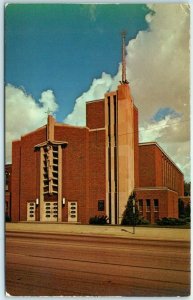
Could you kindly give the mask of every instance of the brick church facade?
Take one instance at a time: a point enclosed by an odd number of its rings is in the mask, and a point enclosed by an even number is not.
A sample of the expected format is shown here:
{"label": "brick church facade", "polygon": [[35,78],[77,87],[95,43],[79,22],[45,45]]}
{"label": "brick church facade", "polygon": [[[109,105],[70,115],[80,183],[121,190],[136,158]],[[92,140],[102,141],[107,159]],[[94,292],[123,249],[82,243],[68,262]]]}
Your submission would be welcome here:
{"label": "brick church facade", "polygon": [[121,83],[116,91],[105,94],[104,99],[93,101],[86,103],[86,127],[73,126],[57,122],[50,114],[46,125],[21,137],[21,139],[12,143],[11,198],[10,213],[12,222],[26,221],[33,222],[68,222],[88,224],[90,217],[97,215],[107,215],[111,224],[120,224],[129,195],[135,190],[140,214],[153,223],[159,218],[166,217],[178,217],[178,198],[184,194],[183,186],[184,182],[183,174],[164,152],[157,143],[148,143],[138,144],[138,111],[133,102],[128,83]]}
{"label": "brick church facade", "polygon": [[154,224],[157,218],[172,217],[178,218],[178,198],[184,196],[184,178],[182,173],[157,143],[147,143],[139,144],[138,137],[138,110],[134,104],[128,82],[126,78],[125,47],[125,42],[123,33],[122,56],[122,80],[116,91],[106,93],[103,99],[92,101],[86,103],[86,127],[73,126],[58,122],[49,114],[46,125],[21,137],[22,139],[12,142],[12,165],[6,165],[7,175],[6,208],[12,222],[28,221],[33,222],[62,222],[88,224],[90,218],[96,215],[107,215],[111,224],[121,224],[122,216],[130,194],[135,191],[140,214]]}

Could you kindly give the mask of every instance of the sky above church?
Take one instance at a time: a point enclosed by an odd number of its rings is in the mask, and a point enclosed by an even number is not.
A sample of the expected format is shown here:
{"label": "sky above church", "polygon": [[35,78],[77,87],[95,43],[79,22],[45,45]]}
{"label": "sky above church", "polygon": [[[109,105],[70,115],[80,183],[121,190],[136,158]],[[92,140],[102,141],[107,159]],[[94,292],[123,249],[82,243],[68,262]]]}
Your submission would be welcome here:
{"label": "sky above church", "polygon": [[139,110],[139,134],[141,142],[157,141],[184,173],[186,180],[190,180],[189,131],[189,6],[184,4],[156,4],[152,5],[138,4],[85,5],[77,4],[9,4],[5,10],[5,100],[6,122],[6,146],[7,162],[11,161],[11,141],[32,130],[46,123],[46,111],[51,110],[58,121],[76,125],[85,125],[85,102],[103,97],[104,93],[110,90],[115,90],[121,78],[121,31],[126,29],[127,74],[135,104]]}
{"label": "sky above church", "polygon": [[145,16],[149,10],[146,5],[77,5],[59,4],[55,5],[47,4],[15,4],[7,6],[5,16],[6,69],[5,76],[6,84],[9,83],[17,87],[23,87],[27,94],[31,94],[36,101],[41,98],[41,93],[46,90],[51,89],[54,93],[60,108],[56,113],[57,121],[62,121],[72,110],[74,105],[75,99],[88,89],[93,79],[100,77],[103,71],[112,75],[116,74],[118,64],[121,58],[121,38],[120,34],[123,29],[127,30],[127,41],[132,38],[135,38],[139,30],[143,30],[148,28]]}

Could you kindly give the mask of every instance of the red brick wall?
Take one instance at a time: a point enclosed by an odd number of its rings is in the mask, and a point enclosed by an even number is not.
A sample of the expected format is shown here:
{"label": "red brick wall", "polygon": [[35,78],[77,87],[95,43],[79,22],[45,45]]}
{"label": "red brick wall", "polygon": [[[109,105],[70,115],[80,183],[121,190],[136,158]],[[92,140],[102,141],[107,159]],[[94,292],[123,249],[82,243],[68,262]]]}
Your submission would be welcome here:
{"label": "red brick wall", "polygon": [[171,217],[178,218],[178,196],[177,192],[174,192],[169,190],[168,193],[168,217]]}
{"label": "red brick wall", "polygon": [[98,200],[104,200],[105,203],[106,201],[106,161],[105,138],[105,130],[101,130],[97,131],[90,131],[89,150],[89,200],[90,198],[89,205],[89,215],[92,216],[98,215],[102,215],[106,214],[105,209],[104,207],[104,211],[98,211]]}
{"label": "red brick wall", "polygon": [[40,167],[39,162],[39,152],[34,152],[34,146],[44,141],[46,137],[46,129],[45,127],[30,133],[22,137],[21,136],[21,141],[13,142],[12,169],[12,206],[11,211],[12,221],[27,221],[27,201],[35,201],[36,198],[39,197],[39,171]]}
{"label": "red brick wall", "polygon": [[40,167],[39,160],[40,152],[34,151],[34,146],[40,143],[45,141],[46,137],[46,128],[44,128],[37,130],[26,135],[21,138],[21,160],[20,179],[21,177],[20,186],[20,200],[20,210],[21,214],[20,217],[20,221],[27,221],[27,202],[36,200],[36,198],[39,198],[39,178],[40,180],[39,173]]}
{"label": "red brick wall", "polygon": [[178,171],[178,186],[177,184],[178,189],[177,189],[179,196],[184,196],[184,178],[183,174]]}
{"label": "red brick wall", "polygon": [[[148,144],[144,145],[140,145],[139,148],[139,187],[167,187],[170,189],[178,192],[179,196],[184,195],[184,179],[183,175],[173,163],[161,150],[161,149],[156,146],[156,144]],[[169,170],[167,169],[168,167],[164,167],[164,161],[166,161],[169,166]]]}
{"label": "red brick wall", "polygon": [[163,170],[162,157],[162,153],[158,147],[155,147],[155,161],[156,171],[155,175],[156,185],[154,186],[158,187],[162,187],[163,185]]}
{"label": "red brick wall", "polygon": [[101,100],[87,103],[86,104],[86,126],[90,128],[91,129],[101,128],[105,127],[105,110],[104,99]]}
{"label": "red brick wall", "polygon": [[[137,190],[136,188],[136,199],[139,200],[139,199],[143,200],[143,215],[145,219],[148,219],[148,215],[146,211],[146,200],[150,198],[151,208],[150,216],[149,220],[152,222],[150,223],[155,223],[157,217],[158,218],[169,217],[178,218],[178,196],[176,192],[165,189],[161,190],[157,189],[145,189]],[[159,203],[159,212],[157,213],[154,212],[154,199],[158,199]]]}
{"label": "red brick wall", "polygon": [[[62,221],[68,222],[68,201],[77,201],[78,207],[78,221],[82,223],[88,223],[91,215],[98,214],[98,200],[105,200],[106,195],[105,184],[105,131],[89,132],[88,128],[79,128],[67,126],[59,126],[55,125],[55,140],[67,141],[68,145],[62,149],[62,198],[66,198],[66,204],[62,208]],[[12,182],[14,191],[12,211],[13,213],[13,221],[27,221],[27,201],[34,201],[39,198],[40,160],[40,151],[34,151],[34,146],[46,140],[46,128],[43,128],[22,137],[20,142],[13,142],[13,178]],[[36,213],[36,219],[39,220],[39,206]],[[20,153],[20,144],[21,146],[21,156]],[[89,203],[89,195],[91,200]],[[20,206],[20,215],[19,213]]]}
{"label": "red brick wall", "polygon": [[134,169],[135,183],[135,187],[138,187],[139,185],[139,146],[138,129],[138,110],[134,105]]}
{"label": "red brick wall", "polygon": [[86,128],[67,127],[59,126],[55,126],[55,140],[67,141],[68,143],[67,147],[63,148],[62,153],[63,160],[62,163],[62,197],[66,198],[66,203],[62,210],[63,221],[66,222],[68,221],[68,201],[77,201],[78,209],[78,222],[85,223],[87,222],[87,214],[88,192],[88,157],[89,159],[88,150],[88,129]]}
{"label": "red brick wall", "polygon": [[139,186],[142,187],[152,187],[156,186],[156,174],[155,155],[155,147],[154,145],[148,146],[150,145],[146,146],[140,145],[139,148]]}
{"label": "red brick wall", "polygon": [[21,145],[20,141],[14,141],[12,144],[12,184],[11,182],[12,190],[12,197],[11,202],[12,200],[11,207],[11,218],[12,222],[16,222],[19,221],[20,211],[19,213],[20,207],[20,203],[19,199],[20,195],[20,158],[21,160],[20,151],[20,145]]}

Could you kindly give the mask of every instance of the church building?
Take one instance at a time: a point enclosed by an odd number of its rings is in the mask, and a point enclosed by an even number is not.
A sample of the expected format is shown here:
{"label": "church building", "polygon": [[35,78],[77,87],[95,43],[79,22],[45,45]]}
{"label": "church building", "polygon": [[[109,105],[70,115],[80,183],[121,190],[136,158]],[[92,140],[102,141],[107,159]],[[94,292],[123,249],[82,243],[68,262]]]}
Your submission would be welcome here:
{"label": "church building", "polygon": [[57,122],[52,116],[48,114],[47,124],[40,128],[23,136],[12,144],[11,196],[10,214],[12,222],[28,221],[33,222],[64,222],[88,224],[91,217],[107,214],[110,224],[121,224],[123,214],[129,195],[135,190],[140,214],[154,224],[157,218],[172,217],[178,218],[178,198],[184,195],[184,179],[182,173],[156,142],[138,144],[138,110],[133,101],[129,84],[126,78],[125,55],[125,44],[123,35],[123,47],[122,80],[115,91],[106,93],[103,99],[92,101],[86,103],[86,127],[73,126]]}

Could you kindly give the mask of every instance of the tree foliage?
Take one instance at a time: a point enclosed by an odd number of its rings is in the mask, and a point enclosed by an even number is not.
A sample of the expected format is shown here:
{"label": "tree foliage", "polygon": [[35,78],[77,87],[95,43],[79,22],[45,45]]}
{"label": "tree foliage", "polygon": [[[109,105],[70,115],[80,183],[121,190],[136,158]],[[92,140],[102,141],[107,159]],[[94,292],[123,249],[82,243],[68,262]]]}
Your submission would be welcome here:
{"label": "tree foliage", "polygon": [[183,201],[183,200],[179,198],[178,202],[179,218],[190,218],[190,206],[189,202],[186,206]]}
{"label": "tree foliage", "polygon": [[182,199],[179,199],[178,202],[178,208],[179,214],[179,218],[183,218],[185,215],[185,210],[184,203]]}
{"label": "tree foliage", "polygon": [[[124,211],[122,220],[121,225],[136,225],[140,223],[140,220],[138,208],[136,204],[136,195],[133,191],[129,197],[127,203],[126,208],[125,206],[125,211]],[[135,214],[133,211],[133,203],[135,200]]]}
{"label": "tree foliage", "polygon": [[95,216],[90,218],[89,223],[89,224],[100,225],[106,225],[108,221],[108,217],[105,215],[101,215],[103,216]]}
{"label": "tree foliage", "polygon": [[191,192],[191,183],[189,182],[184,182],[184,195],[186,196],[190,196]]}

